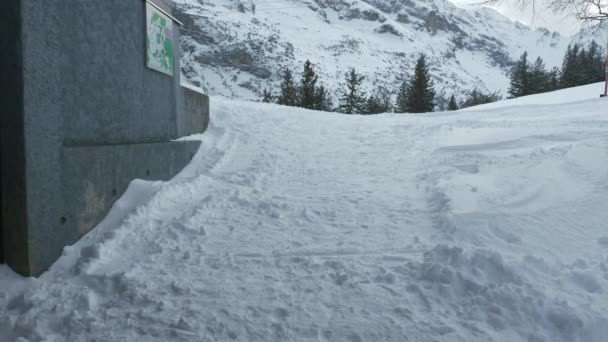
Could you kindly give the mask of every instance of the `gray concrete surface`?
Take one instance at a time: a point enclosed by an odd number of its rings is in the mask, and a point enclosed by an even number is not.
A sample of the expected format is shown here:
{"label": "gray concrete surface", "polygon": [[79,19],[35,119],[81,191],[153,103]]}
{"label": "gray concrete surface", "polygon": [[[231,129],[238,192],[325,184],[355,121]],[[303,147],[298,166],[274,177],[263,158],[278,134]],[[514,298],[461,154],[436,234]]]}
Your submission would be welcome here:
{"label": "gray concrete surface", "polygon": [[[64,246],[71,244],[96,225],[133,178],[168,179],[187,164],[199,144],[194,142],[168,142],[178,136],[178,122],[188,122],[186,113],[178,109],[184,108],[179,76],[179,30],[175,29],[174,78],[149,69],[145,66],[145,2],[141,0],[5,0],[0,11],[3,27],[0,31],[3,52],[0,56],[0,74],[2,78],[2,108],[8,112],[2,115],[1,148],[2,202],[1,251],[7,264],[22,275],[40,275],[59,257]],[[163,1],[153,0],[168,11]],[[94,200],[86,200],[92,192]]]}
{"label": "gray concrete surface", "polygon": [[[66,144],[88,144],[97,142],[116,143],[151,141],[164,141],[177,137],[176,113],[180,68],[179,53],[174,57],[174,78],[145,68],[145,5],[143,0],[107,0],[101,1],[79,0],[62,0],[60,4],[61,10],[59,20],[68,20],[61,33],[67,40],[62,48],[68,67],[52,82],[64,85],[69,96],[65,100],[64,122],[65,140]],[[174,29],[175,52],[179,51],[179,30]],[[46,12],[38,0],[26,0],[37,5],[38,11]]]}
{"label": "gray concrete surface", "polygon": [[204,132],[208,127],[210,114],[209,109],[209,97],[201,92],[183,86],[181,95],[182,99],[181,104],[183,107],[179,111],[181,114],[178,120],[178,132],[181,137]]}
{"label": "gray concrete surface", "polygon": [[55,237],[59,246],[62,241],[73,241],[85,234],[105,216],[111,207],[114,201],[120,197],[133,179],[169,180],[180,171],[186,162],[191,160],[199,146],[198,142],[185,141],[181,142],[138,144],[65,147],[63,151],[63,161],[62,184],[65,201],[64,216],[61,220],[66,227],[62,232],[63,236]]}
{"label": "gray concrete surface", "polygon": [[[22,70],[21,49],[21,27],[18,20],[20,11],[20,0],[5,0],[0,11],[0,22],[2,26],[0,33],[0,83],[0,107],[2,111],[0,118],[0,179],[1,183],[0,200],[1,207],[0,238],[0,263],[7,257],[2,249],[5,244],[12,245],[25,243],[27,239],[26,231],[9,232],[6,227],[25,226],[25,165],[23,119],[23,115],[11,115],[21,113],[23,105],[23,95],[21,90],[23,87]],[[25,259],[26,253],[21,250],[17,250],[10,256],[14,259]],[[3,213],[13,213],[7,216]]]}

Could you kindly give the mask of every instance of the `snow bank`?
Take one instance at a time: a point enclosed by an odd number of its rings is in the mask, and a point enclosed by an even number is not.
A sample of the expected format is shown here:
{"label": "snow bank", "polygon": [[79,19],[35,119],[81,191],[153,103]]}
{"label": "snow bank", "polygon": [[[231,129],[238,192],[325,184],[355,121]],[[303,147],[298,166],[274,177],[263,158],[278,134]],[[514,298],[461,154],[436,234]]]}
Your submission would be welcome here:
{"label": "snow bank", "polygon": [[[39,279],[23,279],[0,266],[0,339],[4,341],[398,341],[502,341],[601,342],[608,334],[608,233],[606,229],[608,193],[608,120],[603,99],[541,105],[550,94],[534,97],[536,104],[428,115],[347,116],[258,103],[212,99],[212,124],[207,133],[187,138],[202,140],[202,148],[185,170],[169,182],[135,181],[104,222],[74,246],[67,247],[63,257]],[[581,88],[562,92],[563,97],[575,98],[585,91]]]}
{"label": "snow bank", "polygon": [[[482,111],[494,109],[498,109],[511,106],[551,105],[563,104],[596,99],[604,92],[604,82],[584,86],[559,90],[552,92],[527,96],[511,99],[496,102],[463,109],[462,111]],[[604,103],[604,110],[608,112],[606,108]]]}
{"label": "snow bank", "polygon": [[467,90],[497,91],[507,93],[509,79],[510,63],[527,50],[532,60],[541,55],[549,68],[560,65],[570,39],[545,30],[537,30],[513,21],[491,9],[478,7],[457,8],[448,0],[368,1],[328,1],[324,2],[296,0],[283,2],[275,0],[258,2],[256,10],[252,12],[253,1],[216,0],[212,2],[189,0],[174,0],[179,17],[189,24],[183,28],[182,43],[182,61],[184,77],[213,94],[240,99],[257,99],[265,88],[277,90],[281,81],[281,70],[286,67],[299,74],[305,60],[309,59],[314,65],[319,78],[334,99],[338,99],[344,84],[344,74],[350,66],[357,66],[357,72],[367,77],[362,86],[367,93],[376,92],[379,86],[397,90],[403,79],[411,76],[420,53],[427,55],[437,89],[446,97],[455,94],[457,98]]}

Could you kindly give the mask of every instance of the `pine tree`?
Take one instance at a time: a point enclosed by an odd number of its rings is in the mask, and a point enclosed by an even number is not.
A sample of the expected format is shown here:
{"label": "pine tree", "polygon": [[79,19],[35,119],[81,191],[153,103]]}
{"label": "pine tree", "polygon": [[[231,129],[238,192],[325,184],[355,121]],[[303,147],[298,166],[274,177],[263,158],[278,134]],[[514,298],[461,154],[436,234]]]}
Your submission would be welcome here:
{"label": "pine tree", "polygon": [[594,63],[595,66],[596,64],[596,71],[594,74],[594,83],[596,82],[600,82],[605,81],[606,67],[606,54],[604,54],[608,51],[602,48],[598,45],[597,51]]}
{"label": "pine tree", "polygon": [[604,81],[604,58],[602,55],[602,50],[594,39],[589,45],[587,52],[586,61],[584,62],[585,66],[585,84],[589,84]]}
{"label": "pine tree", "polygon": [[588,84],[588,79],[589,75],[587,73],[589,59],[588,54],[584,46],[580,51],[577,59],[576,60],[576,86]]}
{"label": "pine tree", "polygon": [[573,46],[569,46],[563,60],[562,67],[562,75],[560,85],[563,88],[573,87],[578,85],[578,75],[579,71],[578,68],[580,64],[578,61],[579,57],[580,48],[578,44],[574,44]]}
{"label": "pine tree", "polygon": [[315,108],[316,96],[316,85],[318,78],[314,70],[310,61],[306,60],[302,74],[302,77],[300,87],[300,106],[304,108],[311,109]]}
{"label": "pine tree", "polygon": [[315,93],[315,102],[314,109],[322,111],[332,111],[332,107],[333,105],[331,99],[328,94],[324,86],[322,85],[321,85],[316,88]]}
{"label": "pine tree", "polygon": [[401,84],[401,85],[397,94],[397,100],[396,98],[395,108],[396,112],[401,113],[405,113],[407,110],[407,98],[409,83],[405,78]]}
{"label": "pine tree", "polygon": [[534,94],[546,92],[548,89],[549,78],[543,59],[540,57],[538,57],[535,62],[531,69],[528,77],[529,81],[529,90],[528,94]]}
{"label": "pine tree", "polygon": [[606,67],[606,62],[607,58],[606,53],[608,53],[608,49],[604,49],[598,46],[598,52],[596,57],[596,61],[597,69],[595,78],[594,82],[600,82],[605,81],[606,73],[607,72]]}
{"label": "pine tree", "polygon": [[267,103],[271,103],[275,102],[273,100],[274,97],[271,91],[266,88],[264,88],[264,89],[259,100],[261,102]]}
{"label": "pine tree", "polygon": [[421,113],[432,112],[434,108],[434,101],[435,93],[426,60],[426,57],[423,53],[418,60],[416,66],[414,76],[407,90],[406,101],[406,112],[411,113]]}
{"label": "pine tree", "polygon": [[524,52],[517,63],[513,68],[511,76],[510,85],[508,92],[509,96],[512,98],[528,95],[530,94],[530,90],[529,79],[530,68],[528,60],[528,53]]}
{"label": "pine tree", "polygon": [[278,104],[290,106],[295,106],[298,104],[297,93],[297,89],[294,83],[292,72],[287,67],[283,73],[282,81],[280,87],[280,94],[277,100]]}
{"label": "pine tree", "polygon": [[459,108],[454,95],[452,94],[449,100],[447,109],[450,111],[458,110]]}
{"label": "pine tree", "polygon": [[354,68],[350,68],[349,72],[345,73],[346,87],[341,98],[341,102],[340,109],[342,113],[351,114],[361,113],[364,105],[365,97],[365,93],[360,90],[361,86],[365,77],[357,74],[356,70]]}
{"label": "pine tree", "polygon": [[363,112],[365,114],[376,114],[383,113],[384,111],[384,107],[382,103],[380,101],[375,95],[371,95],[366,100]]}
{"label": "pine tree", "polygon": [[549,91],[553,91],[559,89],[560,85],[560,72],[559,68],[555,67],[554,66],[548,74],[548,89]]}
{"label": "pine tree", "polygon": [[485,93],[475,88],[474,90],[466,92],[464,101],[460,104],[460,108],[465,108],[479,105],[498,101],[502,99],[502,95],[499,94],[499,92],[489,93]]}
{"label": "pine tree", "polygon": [[392,111],[392,107],[391,103],[392,99],[392,95],[390,91],[385,87],[380,87],[378,88],[377,93],[377,97],[382,107],[381,113],[388,113]]}

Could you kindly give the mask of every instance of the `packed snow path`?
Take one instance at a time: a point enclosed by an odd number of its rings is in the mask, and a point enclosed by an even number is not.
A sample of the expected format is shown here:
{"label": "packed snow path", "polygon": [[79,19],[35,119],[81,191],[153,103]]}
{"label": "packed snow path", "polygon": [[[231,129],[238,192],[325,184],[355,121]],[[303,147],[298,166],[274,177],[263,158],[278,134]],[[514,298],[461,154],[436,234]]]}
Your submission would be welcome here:
{"label": "packed snow path", "polygon": [[0,333],[0,340],[39,341],[531,341],[606,341],[608,326],[608,113],[606,101],[592,100],[556,105],[515,102],[477,111],[420,115],[349,116],[214,98],[211,129],[199,137],[204,145],[187,169],[169,183],[135,181],[104,222],[75,246],[69,247],[52,269],[37,280],[18,278],[5,267],[0,268]]}

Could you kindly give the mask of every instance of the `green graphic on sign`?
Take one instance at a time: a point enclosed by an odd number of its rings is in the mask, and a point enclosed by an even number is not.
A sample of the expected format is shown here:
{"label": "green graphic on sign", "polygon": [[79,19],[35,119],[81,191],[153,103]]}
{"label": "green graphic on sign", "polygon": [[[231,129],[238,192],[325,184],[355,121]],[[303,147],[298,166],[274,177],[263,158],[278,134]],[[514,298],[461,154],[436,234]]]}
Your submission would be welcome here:
{"label": "green graphic on sign", "polygon": [[150,68],[172,76],[174,67],[173,49],[174,45],[173,38],[173,21],[156,8],[150,4],[146,2],[147,32],[147,66]]}

